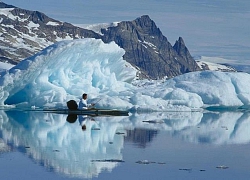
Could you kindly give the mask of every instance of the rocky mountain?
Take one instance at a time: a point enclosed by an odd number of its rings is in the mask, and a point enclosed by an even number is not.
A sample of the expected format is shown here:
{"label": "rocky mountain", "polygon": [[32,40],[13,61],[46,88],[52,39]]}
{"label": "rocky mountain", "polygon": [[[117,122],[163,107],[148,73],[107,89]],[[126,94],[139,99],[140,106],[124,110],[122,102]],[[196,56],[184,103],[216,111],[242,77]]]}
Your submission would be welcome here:
{"label": "rocky mountain", "polygon": [[126,50],[124,57],[124,59],[138,67],[143,70],[145,76],[158,79],[166,76],[171,77],[185,73],[200,70],[200,69],[190,54],[184,43],[183,39],[181,37],[176,43],[176,49],[169,43],[166,37],[162,34],[160,30],[150,18],[146,15],[143,16],[133,21],[120,22],[116,27],[111,27],[107,29],[102,30],[103,35],[104,33],[103,40],[105,42],[115,41],[118,45]]}
{"label": "rocky mountain", "polygon": [[144,15],[132,21],[124,21],[120,22],[115,26],[101,29],[101,33],[75,26],[69,23],[63,22],[53,19],[38,11],[31,11],[22,9],[0,2],[0,61],[15,64],[28,57],[33,55],[48,46],[58,41],[65,40],[83,38],[92,38],[101,39],[106,43],[114,41],[125,50],[124,59],[140,70],[140,78],[160,79],[164,77],[171,77],[193,71],[201,70],[200,68],[190,54],[182,38],[180,37],[173,46],[169,43],[167,39],[161,32],[154,22],[148,15]]}
{"label": "rocky mountain", "polygon": [[68,23],[58,21],[51,18],[40,12],[36,11],[31,11],[22,9],[9,5],[0,2],[0,61],[9,62],[15,64],[28,57],[33,55],[48,46],[58,41],[66,39],[72,39],[88,37],[93,38],[101,38],[101,36],[95,32],[80,28]]}

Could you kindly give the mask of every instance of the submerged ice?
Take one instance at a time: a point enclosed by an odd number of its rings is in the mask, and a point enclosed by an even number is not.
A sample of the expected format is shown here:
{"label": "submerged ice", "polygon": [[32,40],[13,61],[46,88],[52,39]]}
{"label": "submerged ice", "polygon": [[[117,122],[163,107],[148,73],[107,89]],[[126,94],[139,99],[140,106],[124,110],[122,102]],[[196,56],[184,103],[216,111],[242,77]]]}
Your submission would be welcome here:
{"label": "submerged ice", "polygon": [[9,70],[0,74],[0,105],[4,106],[23,107],[65,107],[68,100],[73,99],[78,101],[83,93],[88,93],[90,101],[97,102],[97,107],[123,109],[128,109],[137,111],[141,110],[172,111],[188,111],[206,106],[238,106],[249,105],[250,99],[250,75],[246,73],[235,73],[212,71],[194,72],[185,74],[168,80],[154,81],[145,81],[136,80],[136,76],[139,70],[128,63],[123,59],[124,51],[113,42],[106,44],[100,40],[92,39],[80,39],[82,40],[62,41],[50,46],[34,56],[24,60]]}

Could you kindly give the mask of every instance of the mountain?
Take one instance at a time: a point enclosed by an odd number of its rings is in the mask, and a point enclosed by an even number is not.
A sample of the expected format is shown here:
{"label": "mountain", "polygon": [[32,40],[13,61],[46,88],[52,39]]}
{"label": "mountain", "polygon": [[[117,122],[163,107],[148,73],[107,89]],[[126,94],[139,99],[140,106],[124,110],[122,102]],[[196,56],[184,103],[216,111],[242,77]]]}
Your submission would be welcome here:
{"label": "mountain", "polygon": [[[128,21],[120,22],[116,27],[110,27],[106,29],[102,29],[103,37],[103,42],[108,42],[115,41],[118,45],[126,50],[124,57],[124,59],[138,67],[143,70],[146,76],[157,79],[161,78],[165,76],[171,77],[185,73],[200,70],[200,69],[194,60],[190,55],[182,39],[183,38],[178,38],[182,40],[180,47],[180,51],[178,53],[172,46],[168,41],[166,37],[162,34],[159,28],[155,25],[154,21],[151,20],[148,15],[145,15],[133,21]],[[185,48],[185,52],[181,51]]]}
{"label": "mountain", "polygon": [[80,28],[72,25],[68,23],[58,21],[51,18],[40,12],[36,11],[31,11],[22,9],[9,5],[7,5],[0,1],[0,36],[0,61],[9,62],[15,64],[28,57],[33,55],[48,46],[58,41],[66,39],[72,39],[88,37],[93,38],[101,38],[101,36],[95,32]]}
{"label": "mountain", "polygon": [[144,15],[132,21],[123,21],[116,24],[118,25],[101,29],[101,33],[96,32],[64,22],[53,19],[38,11],[31,11],[22,9],[0,2],[0,61],[15,64],[28,57],[33,55],[48,46],[58,41],[65,40],[83,38],[90,38],[101,39],[106,43],[113,41],[125,50],[124,59],[140,70],[140,78],[159,79],[166,77],[173,77],[188,72],[201,70],[190,54],[181,37],[176,42],[174,46],[170,44],[165,36],[161,32],[154,22],[148,15]]}

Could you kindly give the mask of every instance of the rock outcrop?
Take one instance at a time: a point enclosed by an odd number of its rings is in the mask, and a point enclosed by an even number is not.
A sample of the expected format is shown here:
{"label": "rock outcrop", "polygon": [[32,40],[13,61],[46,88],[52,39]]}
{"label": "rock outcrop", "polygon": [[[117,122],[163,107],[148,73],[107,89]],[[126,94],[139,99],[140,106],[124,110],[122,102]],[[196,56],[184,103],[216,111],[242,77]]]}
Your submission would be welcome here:
{"label": "rock outcrop", "polygon": [[103,29],[102,32],[104,34],[102,38],[104,42],[108,42],[115,41],[118,45],[126,50],[124,57],[125,60],[138,67],[142,70],[142,75],[145,77],[149,77],[155,79],[163,78],[164,76],[173,77],[188,72],[200,70],[200,69],[190,54],[184,43],[183,39],[181,37],[176,43],[176,48],[172,47],[165,36],[161,33],[160,29],[155,25],[154,21],[151,20],[147,14],[133,21],[127,21],[121,22],[115,27],[111,27],[107,29]]}

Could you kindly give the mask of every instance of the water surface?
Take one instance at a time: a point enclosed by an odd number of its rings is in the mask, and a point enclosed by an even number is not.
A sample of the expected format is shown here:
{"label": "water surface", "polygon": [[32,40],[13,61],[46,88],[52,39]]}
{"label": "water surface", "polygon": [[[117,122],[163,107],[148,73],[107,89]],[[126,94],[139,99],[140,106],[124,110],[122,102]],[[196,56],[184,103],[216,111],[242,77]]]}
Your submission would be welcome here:
{"label": "water surface", "polygon": [[48,113],[29,111],[8,111],[0,110],[0,175],[1,179],[84,179],[181,179],[248,179],[250,175],[250,158],[249,151],[250,131],[250,121],[249,112],[173,112],[142,114],[130,114],[130,116],[102,117],[90,117],[86,124],[87,128],[84,132],[80,125],[79,116],[71,119],[63,114]]}

